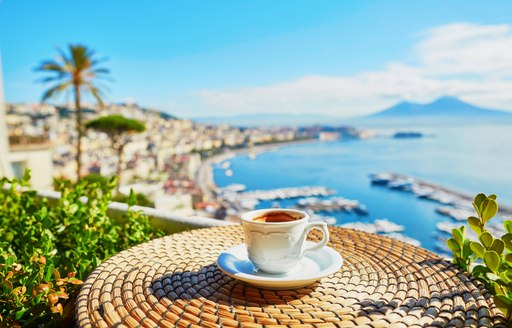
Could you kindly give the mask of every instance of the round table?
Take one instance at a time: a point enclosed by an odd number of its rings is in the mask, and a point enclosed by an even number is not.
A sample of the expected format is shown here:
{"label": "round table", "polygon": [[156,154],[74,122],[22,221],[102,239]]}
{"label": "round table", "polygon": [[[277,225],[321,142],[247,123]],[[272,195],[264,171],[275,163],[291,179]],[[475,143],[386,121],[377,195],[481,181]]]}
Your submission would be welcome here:
{"label": "round table", "polygon": [[[507,326],[503,314],[496,308],[491,295],[481,283],[458,270],[450,263],[431,252],[386,237],[338,227],[330,227],[331,238],[330,245],[344,257],[344,264],[338,272],[306,287],[293,290],[273,290],[261,289],[233,279],[222,273],[215,263],[219,253],[227,248],[244,242],[241,226],[226,226],[190,231],[166,236],[126,250],[110,258],[93,271],[84,283],[76,303],[77,325],[81,327],[214,327],[346,327],[365,326],[369,327],[478,326]],[[313,230],[309,236],[311,240],[320,240],[321,234]]]}

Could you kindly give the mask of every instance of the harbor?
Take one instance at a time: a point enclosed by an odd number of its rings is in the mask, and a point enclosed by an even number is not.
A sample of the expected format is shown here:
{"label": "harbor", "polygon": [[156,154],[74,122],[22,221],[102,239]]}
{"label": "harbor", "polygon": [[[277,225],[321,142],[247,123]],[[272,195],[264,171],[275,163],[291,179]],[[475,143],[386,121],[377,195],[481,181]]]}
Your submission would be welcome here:
{"label": "harbor", "polygon": [[[440,248],[451,235],[451,230],[440,230],[436,223],[454,224],[458,227],[466,223],[467,217],[474,214],[471,204],[475,194],[466,194],[413,176],[376,170],[369,181],[368,174],[373,171],[371,162],[363,162],[362,167],[354,169],[352,157],[336,158],[327,155],[334,151],[346,151],[352,155],[354,151],[365,151],[364,154],[374,152],[383,141],[378,139],[363,143],[340,142],[336,143],[321,143],[290,148],[265,154],[259,153],[256,159],[247,152],[224,158],[211,163],[219,187],[216,188],[214,202],[225,208],[226,217],[235,222],[241,213],[254,209],[279,207],[299,209],[309,213],[312,221],[320,221],[330,224],[350,227],[381,234],[416,245],[420,244],[427,249],[445,254]],[[494,231],[500,231],[500,226],[510,211],[500,202],[499,216],[489,223]],[[308,162],[309,167],[305,169],[301,162],[299,165],[292,164],[305,153],[323,156],[321,162]],[[386,218],[389,223],[389,231],[394,230],[393,225],[403,226],[404,230],[389,232],[379,232],[382,228],[381,218]],[[294,179],[289,182],[293,187],[287,187],[288,170],[294,170]],[[268,183],[262,184],[259,177]],[[226,174],[226,170],[231,170],[230,175]],[[497,190],[501,198],[504,194]],[[457,182],[448,183],[457,186]],[[319,185],[312,185],[316,180]],[[410,167],[403,171],[411,171]]]}

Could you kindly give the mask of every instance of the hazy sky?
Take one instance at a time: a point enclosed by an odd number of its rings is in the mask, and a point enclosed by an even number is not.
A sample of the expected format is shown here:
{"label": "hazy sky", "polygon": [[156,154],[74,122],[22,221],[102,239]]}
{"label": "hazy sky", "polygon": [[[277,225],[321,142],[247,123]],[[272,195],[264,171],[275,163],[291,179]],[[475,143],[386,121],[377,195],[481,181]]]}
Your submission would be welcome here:
{"label": "hazy sky", "polygon": [[401,100],[426,102],[443,95],[456,95],[465,100],[488,107],[512,110],[512,1],[391,1],[296,1],[246,1],[94,0],[82,1],[0,0],[0,47],[3,59],[5,98],[11,102],[37,102],[44,88],[34,82],[40,76],[32,70],[41,60],[56,57],[55,47],[64,47],[70,43],[83,43],[95,49],[100,57],[106,56],[113,80],[106,98],[109,102],[134,101],[142,105],[161,109],[182,117],[214,116],[261,112],[298,113],[318,112],[339,116],[350,116],[374,112]]}

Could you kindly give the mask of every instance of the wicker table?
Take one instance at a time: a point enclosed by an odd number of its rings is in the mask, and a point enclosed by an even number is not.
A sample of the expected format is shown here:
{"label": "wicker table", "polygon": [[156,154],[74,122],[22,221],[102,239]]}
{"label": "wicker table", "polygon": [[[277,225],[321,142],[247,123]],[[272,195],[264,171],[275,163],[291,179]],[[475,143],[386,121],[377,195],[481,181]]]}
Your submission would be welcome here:
{"label": "wicker table", "polygon": [[[195,230],[160,238],[122,252],[103,263],[86,279],[76,304],[76,316],[79,327],[158,327],[268,327],[275,326],[316,327],[350,327],[359,326],[376,327],[461,326],[505,326],[504,317],[494,304],[491,296],[478,281],[471,279],[433,253],[387,238],[354,230],[331,227],[331,246],[339,251],[344,258],[344,265],[337,273],[302,289],[274,291],[257,288],[224,275],[215,264],[218,254],[226,248],[243,242],[243,233],[239,226],[223,227]],[[310,238],[317,241],[321,235],[311,232]]]}

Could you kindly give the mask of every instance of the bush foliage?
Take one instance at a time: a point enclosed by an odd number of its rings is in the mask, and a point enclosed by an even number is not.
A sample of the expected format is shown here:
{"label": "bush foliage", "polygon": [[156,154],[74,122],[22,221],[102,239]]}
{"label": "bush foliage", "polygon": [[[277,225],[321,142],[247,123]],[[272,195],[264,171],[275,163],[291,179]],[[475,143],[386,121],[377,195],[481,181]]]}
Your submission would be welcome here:
{"label": "bush foliage", "polygon": [[[115,179],[110,180],[108,184],[82,180],[77,185],[61,182],[58,187],[62,195],[59,200],[51,204],[48,200],[38,198],[36,192],[28,188],[29,175],[20,181],[0,178],[0,250],[0,327],[25,326],[71,326],[73,317],[73,303],[84,280],[90,272],[104,260],[122,250],[162,235],[149,225],[148,218],[136,212],[127,211],[125,224],[119,224],[107,216],[106,211],[112,196],[111,192],[116,183]],[[133,206],[135,197],[133,194],[128,205]]]}
{"label": "bush foliage", "polygon": [[465,227],[462,226],[458,229],[452,229],[453,238],[447,239],[447,246],[452,250],[454,257],[453,262],[466,271],[470,273],[484,283],[486,287],[493,293],[495,303],[503,312],[511,324],[512,310],[512,220],[504,220],[504,227],[506,232],[502,237],[493,236],[486,228],[486,223],[498,213],[498,206],[495,195],[478,194],[475,198],[473,203],[477,216],[472,216],[468,218],[468,226],[477,234],[478,240],[471,240],[465,236]]}

